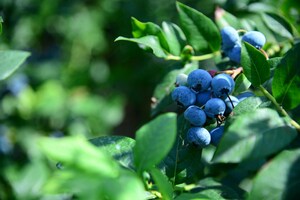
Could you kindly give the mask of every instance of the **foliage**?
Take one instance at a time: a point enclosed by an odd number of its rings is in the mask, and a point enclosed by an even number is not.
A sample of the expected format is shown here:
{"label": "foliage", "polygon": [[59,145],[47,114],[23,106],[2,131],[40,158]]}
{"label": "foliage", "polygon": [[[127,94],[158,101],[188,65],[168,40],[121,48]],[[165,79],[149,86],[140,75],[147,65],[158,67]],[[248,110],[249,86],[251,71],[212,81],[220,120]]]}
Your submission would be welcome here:
{"label": "foliage", "polygon": [[[25,74],[32,82],[13,90],[13,76],[7,80],[7,87],[10,86],[10,95],[4,94],[1,101],[3,113],[0,118],[3,122],[0,138],[1,173],[0,186],[5,189],[0,191],[0,199],[203,199],[292,199],[298,196],[299,176],[300,91],[298,90],[300,83],[298,66],[300,43],[297,41],[299,26],[290,12],[290,8],[300,9],[295,2],[286,0],[284,6],[273,7],[272,1],[211,1],[211,9],[203,10],[178,2],[173,5],[178,15],[178,24],[164,20],[161,26],[153,22],[143,22],[131,17],[132,37],[118,36],[115,44],[105,43],[104,32],[97,30],[97,24],[103,21],[96,9],[89,11],[87,3],[83,9],[78,3],[70,4],[79,13],[65,17],[59,11],[64,6],[55,0],[50,7],[42,3],[39,10],[40,20],[45,20],[48,12],[59,12],[52,20],[57,21],[54,31],[66,39],[62,47],[52,47],[61,53],[59,64],[49,60],[42,65],[40,58],[35,58],[35,52],[28,60],[28,70],[32,75]],[[171,99],[170,95],[175,86],[175,77],[181,73],[187,74],[196,68],[230,73],[235,76],[235,96],[249,90],[255,94],[240,102],[226,118],[224,135],[218,145],[201,148],[186,142],[186,132],[191,125],[184,119],[182,111]],[[155,63],[153,73],[141,78],[153,79],[151,105],[148,113],[151,117],[135,131],[134,139],[123,135],[118,136],[110,135],[112,128],[122,121],[124,97],[113,90],[107,77],[95,76],[107,68],[105,58],[99,58],[93,54],[104,54],[106,47],[101,45],[117,45],[121,41],[136,43],[140,48],[154,55],[138,54],[147,62]],[[266,36],[268,42],[261,51],[245,42],[242,43],[241,64],[233,63],[222,53],[220,29],[229,25],[243,31],[258,30]],[[28,15],[18,22],[17,30],[13,30],[13,42],[17,48],[23,48],[35,42],[33,39],[43,32],[41,24],[33,25],[32,16]],[[25,51],[3,50],[0,54],[0,79],[6,79],[31,55]],[[103,1],[97,8],[103,8],[108,17],[112,11],[104,9],[117,4],[113,1]],[[18,35],[20,30],[27,32],[30,26],[37,26],[36,32],[29,34],[22,41]],[[142,89],[129,94],[138,96],[145,105]],[[209,131],[219,124],[213,120],[205,126]],[[94,93],[100,85],[104,87],[102,94],[109,91],[107,96]],[[43,73],[38,72],[35,66],[43,67]],[[124,78],[123,70],[115,78]],[[12,144],[9,134],[18,142]],[[69,23],[75,19],[82,24]],[[10,156],[22,157],[13,161]],[[134,56],[128,53],[123,55]]]}

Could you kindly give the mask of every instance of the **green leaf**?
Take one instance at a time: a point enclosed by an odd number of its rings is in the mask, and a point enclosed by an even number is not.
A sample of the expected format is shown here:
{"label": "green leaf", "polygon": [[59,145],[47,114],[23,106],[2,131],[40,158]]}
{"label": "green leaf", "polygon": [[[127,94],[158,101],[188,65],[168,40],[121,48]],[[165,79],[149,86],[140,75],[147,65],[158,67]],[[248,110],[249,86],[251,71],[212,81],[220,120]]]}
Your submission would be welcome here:
{"label": "green leaf", "polygon": [[116,38],[115,42],[116,41],[128,41],[133,42],[139,44],[140,47],[147,50],[147,49],[151,49],[154,55],[155,55],[158,57],[159,57],[163,58],[167,56],[164,50],[160,44],[159,39],[155,36],[146,36],[139,38],[128,38],[120,36],[121,37]]}
{"label": "green leaf", "polygon": [[155,36],[157,37],[161,47],[167,51],[168,52],[170,51],[169,44],[167,41],[166,37],[164,34],[164,33],[161,28],[157,25],[151,22],[148,22],[144,23],[139,21],[135,18],[132,17],[131,19],[132,27],[132,33],[134,38],[140,38],[146,36]]}
{"label": "green leaf", "polygon": [[167,156],[159,165],[160,169],[171,179],[172,179],[175,184],[184,182],[187,183],[193,183],[203,176],[203,172],[204,166],[202,162],[202,149],[196,146],[192,145],[188,145],[185,141],[187,132],[191,125],[185,120],[183,115],[179,115],[177,119],[177,134],[178,136],[175,143]]}
{"label": "green leaf", "polygon": [[206,200],[211,199],[205,195],[197,193],[184,193],[180,194],[177,198],[176,196],[175,200]]}
{"label": "green leaf", "polygon": [[242,72],[235,80],[235,84],[234,93],[236,95],[247,90],[251,85],[251,83]]}
{"label": "green leaf", "polygon": [[185,46],[186,42],[186,38],[183,32],[180,28],[180,27],[175,24],[167,22],[163,22],[162,25],[163,31],[165,35],[169,47],[169,51],[171,54],[179,56],[182,50],[183,46]]}
{"label": "green leaf", "polygon": [[242,114],[231,120],[225,129],[225,132],[218,146],[213,158],[213,162],[232,163],[237,163],[246,160],[251,160],[266,157],[286,147],[297,135],[297,133],[295,129],[287,125],[284,120],[280,117],[276,111],[266,108],[254,110],[256,111]]}
{"label": "green leaf", "polygon": [[[171,98],[170,93],[171,95],[171,93],[175,87],[176,76],[181,73],[188,74],[193,70],[198,68],[198,63],[196,62],[192,62],[184,65],[184,67],[180,69],[174,69],[167,73],[161,82],[155,88],[153,96],[156,101],[152,106],[151,114],[154,116],[158,114],[169,106],[173,104],[174,102]],[[180,66],[181,68],[181,63]]]}
{"label": "green leaf", "polygon": [[136,174],[132,172],[123,170],[120,176],[120,177],[112,179],[108,179],[104,181],[102,186],[104,189],[104,194],[102,198],[97,198],[100,199],[104,199],[123,200],[132,200],[137,199],[135,200],[142,199],[140,200],[146,199],[145,196],[145,192],[144,186],[142,182]]}
{"label": "green leaf", "polygon": [[300,70],[299,66],[300,50],[300,43],[298,43],[290,50],[287,53],[283,58],[278,66],[275,70],[275,72],[272,84],[272,89],[273,95],[276,99],[278,103],[282,105],[286,109],[292,109],[296,107],[300,104],[300,89],[299,91],[300,83]]}
{"label": "green leaf", "polygon": [[221,37],[218,29],[214,22],[203,14],[198,11],[179,2],[177,2],[177,8],[179,16],[182,29],[185,34],[187,38],[188,43],[197,51],[208,53],[209,52],[214,52],[219,50],[221,45]]}
{"label": "green leaf", "polygon": [[168,153],[171,149],[176,139],[176,113],[167,113],[157,117],[151,121],[140,128],[136,133],[136,144],[134,148],[134,158],[136,167],[138,172],[141,173],[142,171],[150,169],[159,163]]}
{"label": "green leaf", "polygon": [[199,187],[199,193],[209,197],[209,199],[221,200],[222,199],[240,199],[236,192],[227,186],[224,185],[218,182],[211,178],[208,178],[201,180],[198,182],[197,187]]}
{"label": "green leaf", "polygon": [[258,50],[247,42],[243,42],[242,47],[241,62],[242,68],[243,66],[244,73],[247,78],[252,84],[253,86],[257,87],[262,84],[270,78],[270,67],[267,61],[265,56]]}
{"label": "green leaf", "polygon": [[131,138],[123,136],[105,136],[101,137],[95,138],[89,140],[90,142],[102,150],[108,152],[110,156],[111,156],[119,162],[122,166],[133,169],[134,168],[133,153],[133,148],[135,144],[135,140]]}
{"label": "green leaf", "polygon": [[275,57],[273,58],[269,58],[271,59],[267,60],[269,64],[271,70],[277,69],[275,68],[280,64],[282,57]]}
{"label": "green leaf", "polygon": [[253,112],[258,109],[261,108],[268,106],[270,104],[270,100],[269,102],[266,97],[258,97],[252,96],[247,98],[242,101],[236,106],[235,107],[233,111],[235,116],[247,113],[248,112]]}
{"label": "green leaf", "polygon": [[247,200],[267,199],[293,199],[299,195],[300,181],[300,149],[293,150],[286,150],[280,153],[261,169],[254,179],[253,185]]}
{"label": "green leaf", "polygon": [[1,16],[0,17],[0,35],[2,32],[2,26],[3,20]]}
{"label": "green leaf", "polygon": [[231,26],[235,28],[236,29],[241,29],[242,27],[240,20],[230,13],[219,7],[217,7],[214,14],[215,14],[215,19],[216,23],[220,29],[221,29],[226,26]]}
{"label": "green leaf", "polygon": [[92,173],[94,173],[102,177],[117,177],[119,174],[119,168],[117,163],[105,152],[99,149],[91,144],[83,138],[79,137],[67,137],[63,138],[41,138],[39,142],[40,147],[41,151],[45,153],[48,157],[56,161],[59,161],[63,163],[63,165],[72,167]]}
{"label": "green leaf", "polygon": [[151,174],[156,186],[158,187],[158,191],[162,194],[162,198],[165,200],[171,200],[173,196],[173,189],[171,184],[168,180],[166,176],[159,170],[157,168],[153,168],[150,170],[150,174]]}
{"label": "green leaf", "polygon": [[277,14],[273,13],[262,13],[262,18],[269,29],[273,31],[275,33],[285,38],[292,39],[293,37],[293,31],[292,27],[284,18]]}
{"label": "green leaf", "polygon": [[0,51],[0,80],[2,80],[6,78],[19,68],[21,64],[25,61],[28,56],[29,58],[30,53],[23,51],[8,50],[4,51]]}

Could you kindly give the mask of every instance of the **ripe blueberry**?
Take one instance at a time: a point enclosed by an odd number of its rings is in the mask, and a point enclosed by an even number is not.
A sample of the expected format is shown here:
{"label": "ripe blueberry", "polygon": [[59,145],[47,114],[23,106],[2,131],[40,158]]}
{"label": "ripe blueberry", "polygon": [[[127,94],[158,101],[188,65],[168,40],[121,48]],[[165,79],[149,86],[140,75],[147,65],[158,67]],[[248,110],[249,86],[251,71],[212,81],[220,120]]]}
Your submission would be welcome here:
{"label": "ripe blueberry", "polygon": [[230,26],[225,26],[221,31],[222,44],[222,48],[223,50],[230,49],[238,42],[239,42],[239,37],[238,32],[234,28]]}
{"label": "ripe blueberry", "polygon": [[250,31],[246,33],[245,33],[242,38],[242,40],[249,43],[253,46],[258,49],[261,49],[264,45],[266,41],[266,37],[261,32],[257,31]]}
{"label": "ripe blueberry", "polygon": [[194,105],[191,105],[193,106],[190,106],[185,110],[184,115],[185,119],[189,121],[192,125],[197,126],[203,126],[203,125],[206,121],[206,115],[204,111],[199,107]]}
{"label": "ripe blueberry", "polygon": [[227,97],[224,101],[226,105],[226,109],[224,115],[228,115],[232,112],[234,107],[239,103],[239,99],[237,97],[229,95],[231,96],[229,96],[230,98]]}
{"label": "ripe blueberry", "polygon": [[196,69],[189,73],[187,80],[188,85],[192,88],[190,89],[196,93],[197,93],[201,91],[207,90],[210,86],[212,78],[210,74],[205,70],[201,69]]}
{"label": "ripe blueberry", "polygon": [[199,92],[196,96],[196,104],[200,106],[206,105],[205,104],[208,100],[212,98],[212,94],[211,91],[201,91],[203,92]]}
{"label": "ripe blueberry", "polygon": [[213,118],[214,118],[218,115],[223,115],[226,109],[226,106],[223,100],[218,98],[213,98],[209,100],[208,100],[206,104],[205,105],[204,110],[207,116]]}
{"label": "ripe blueberry", "polygon": [[180,105],[184,107],[187,107],[194,104],[196,101],[196,97],[195,93],[192,92],[188,87],[184,86],[180,86],[178,87],[177,87],[173,90],[171,95],[172,99],[178,103],[178,105]]}
{"label": "ripe blueberry", "polygon": [[240,63],[241,53],[241,45],[240,43],[236,43],[233,47],[233,48],[226,50],[225,53],[229,58],[232,62],[233,61],[237,63]]}
{"label": "ripe blueberry", "polygon": [[188,130],[187,135],[187,141],[203,148],[209,145],[211,141],[211,136],[207,129],[200,127],[192,127]]}
{"label": "ripe blueberry", "polygon": [[212,79],[211,84],[212,89],[215,96],[221,98],[227,97],[228,95],[232,93],[233,89],[234,89],[235,83],[233,79],[230,75],[226,74],[218,74]]}
{"label": "ripe blueberry", "polygon": [[218,145],[222,136],[224,132],[224,126],[220,126],[218,127],[217,127],[210,131],[211,139],[211,143],[216,146],[217,145]]}

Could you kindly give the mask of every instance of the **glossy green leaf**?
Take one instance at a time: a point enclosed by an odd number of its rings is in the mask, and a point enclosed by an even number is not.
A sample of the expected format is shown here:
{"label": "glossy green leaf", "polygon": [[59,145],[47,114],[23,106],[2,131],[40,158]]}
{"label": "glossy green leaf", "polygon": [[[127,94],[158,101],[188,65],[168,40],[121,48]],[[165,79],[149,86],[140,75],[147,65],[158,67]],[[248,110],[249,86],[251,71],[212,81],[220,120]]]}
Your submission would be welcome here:
{"label": "glossy green leaf", "polygon": [[0,17],[0,35],[2,32],[2,26],[3,20],[1,16]]}
{"label": "glossy green leaf", "polygon": [[198,187],[200,191],[198,193],[202,194],[208,197],[210,198],[208,199],[214,199],[218,200],[225,199],[240,199],[240,198],[234,190],[229,187],[218,182],[211,178],[207,178],[200,180],[197,184],[197,189]]}
{"label": "glossy green leaf", "polygon": [[43,153],[53,160],[62,162],[64,166],[68,167],[68,166],[72,167],[92,173],[94,173],[102,177],[117,177],[119,174],[119,167],[117,163],[105,152],[94,146],[87,141],[81,137],[67,137],[63,138],[41,138],[39,142],[40,148]]}
{"label": "glossy green leaf", "polygon": [[275,157],[259,171],[254,180],[252,188],[247,199],[249,200],[266,199],[293,199],[299,195],[300,181],[300,149],[293,150],[285,150],[283,151]]}
{"label": "glossy green leaf", "polygon": [[90,142],[102,150],[106,151],[107,152],[114,158],[123,166],[129,168],[134,168],[133,153],[133,148],[135,144],[135,140],[131,138],[123,136],[101,136],[103,137],[94,138],[89,140]]}
{"label": "glossy green leaf", "polygon": [[297,135],[297,131],[293,128],[286,124],[284,120],[280,117],[276,111],[266,108],[258,109],[253,112],[248,112],[238,116],[227,125],[225,132],[218,146],[213,158],[213,162],[232,163],[237,163],[245,160],[249,160],[266,157],[277,152],[287,146]]}
{"label": "glossy green leaf", "polygon": [[260,15],[262,15],[262,18],[269,29],[270,29],[275,33],[285,38],[292,39],[293,37],[293,30],[291,25],[281,16],[277,14],[273,13],[264,13]]}
{"label": "glossy green leaf", "polygon": [[177,2],[177,8],[179,16],[182,29],[185,34],[187,38],[188,43],[197,51],[204,52],[214,52],[219,50],[221,45],[221,37],[218,29],[214,22],[206,16],[198,11],[179,2]]}
{"label": "glossy green leaf", "polygon": [[275,72],[272,84],[272,90],[273,94],[277,101],[279,103],[286,109],[292,109],[296,107],[300,104],[300,89],[299,91],[300,83],[300,70],[299,66],[300,50],[300,43],[298,43],[285,55],[276,69]]}
{"label": "glossy green leaf", "polygon": [[234,94],[238,94],[247,90],[251,85],[251,83],[242,72],[235,80],[235,83]]}
{"label": "glossy green leaf", "polygon": [[179,115],[177,119],[177,134],[178,136],[174,145],[169,153],[165,158],[159,165],[160,169],[176,184],[184,182],[187,183],[192,183],[198,179],[203,176],[203,172],[204,166],[202,162],[202,149],[194,145],[189,145],[186,141],[186,134],[189,128],[190,128],[190,124],[184,119],[183,115]]}
{"label": "glossy green leaf", "polygon": [[22,63],[29,57],[30,53],[23,51],[7,50],[5,51],[0,51],[0,80],[2,80],[6,78],[10,75],[21,66]]}
{"label": "glossy green leaf", "polygon": [[139,44],[140,47],[146,50],[151,49],[151,50],[155,56],[163,58],[166,57],[166,52],[165,54],[164,50],[160,44],[159,40],[156,36],[148,35],[150,36],[146,36],[139,38],[128,38],[120,36],[121,37],[116,38],[115,42],[116,41],[128,41],[133,42]]}
{"label": "glossy green leaf", "polygon": [[152,108],[151,112],[152,116],[154,116],[158,114],[165,109],[171,105],[175,102],[172,100],[170,95],[173,90],[175,87],[176,76],[181,73],[188,74],[193,70],[198,68],[198,63],[196,62],[192,62],[184,65],[183,69],[180,63],[179,70],[178,67],[177,67],[166,74],[162,81],[156,86],[154,92],[153,97],[156,101],[152,104]]}
{"label": "glossy green leaf", "polygon": [[104,194],[102,198],[98,198],[100,199],[104,199],[123,200],[130,200],[139,199],[143,200],[146,199],[144,186],[142,182],[136,174],[132,172],[124,170],[118,178],[110,179],[106,179],[108,180],[104,181],[102,186],[104,190]]}
{"label": "glossy green leaf", "polygon": [[273,70],[280,64],[282,57],[275,57],[273,58],[269,58],[271,59],[267,60],[269,64],[271,70]]}
{"label": "glossy green leaf", "polygon": [[242,27],[242,26],[239,19],[230,13],[223,9],[219,7],[217,7],[215,11],[215,19],[217,26],[218,24],[219,29],[221,29],[226,26],[231,26],[235,28],[236,29],[241,29]]}
{"label": "glossy green leaf", "polygon": [[171,200],[173,196],[173,189],[171,184],[168,180],[166,176],[159,170],[156,168],[152,168],[150,171],[150,173],[154,181],[156,186],[158,187],[158,191],[162,194],[162,198],[165,200]]}
{"label": "glossy green leaf", "polygon": [[270,78],[270,67],[267,61],[265,56],[258,50],[247,42],[243,42],[242,47],[241,60],[241,64],[243,68],[244,72],[244,73],[247,78],[252,84],[252,85],[257,87],[258,86],[262,84]]}
{"label": "glossy green leaf", "polygon": [[169,44],[164,33],[161,28],[157,25],[151,22],[145,22],[147,23],[141,22],[135,18],[132,17],[131,19],[132,29],[132,33],[134,38],[140,38],[146,36],[155,36],[157,37],[161,47],[168,52],[170,51]]}
{"label": "glossy green leaf", "polygon": [[238,115],[244,114],[248,112],[253,112],[258,109],[261,108],[265,107],[269,105],[270,105],[270,101],[266,100],[268,99],[264,97],[260,97],[252,96],[247,98],[242,101],[236,106],[235,107],[233,111],[235,116]]}
{"label": "glossy green leaf", "polygon": [[211,199],[207,196],[199,193],[184,193],[180,194],[177,198],[176,196],[175,200],[207,200]]}
{"label": "glossy green leaf", "polygon": [[175,24],[168,22],[163,22],[162,24],[162,28],[164,33],[169,47],[169,51],[171,54],[179,56],[182,50],[183,46],[185,46],[186,42],[186,38],[183,32],[180,27]]}
{"label": "glossy green leaf", "polygon": [[171,149],[176,139],[176,113],[167,113],[159,116],[154,119],[140,128],[136,133],[136,144],[134,148],[134,158],[137,171],[140,173],[145,170],[150,169],[159,163],[168,153]]}

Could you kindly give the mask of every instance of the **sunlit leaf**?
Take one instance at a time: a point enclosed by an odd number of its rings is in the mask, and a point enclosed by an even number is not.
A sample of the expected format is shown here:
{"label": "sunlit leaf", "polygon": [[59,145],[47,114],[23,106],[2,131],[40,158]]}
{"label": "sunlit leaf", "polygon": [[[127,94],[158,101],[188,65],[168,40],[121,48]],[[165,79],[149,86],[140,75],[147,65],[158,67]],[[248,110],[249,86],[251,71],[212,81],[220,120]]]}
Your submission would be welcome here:
{"label": "sunlit leaf", "polygon": [[6,78],[11,75],[14,71],[18,69],[21,65],[30,55],[30,53],[23,51],[8,50],[4,51],[0,51],[0,80],[2,80]]}
{"label": "sunlit leaf", "polygon": [[276,111],[266,108],[258,109],[253,112],[249,112],[239,115],[230,122],[225,129],[225,132],[218,146],[213,158],[213,161],[227,163],[237,163],[246,160],[261,158],[263,158],[277,152],[287,146],[297,135],[297,131],[293,128],[285,123],[283,119],[279,117]]}
{"label": "sunlit leaf", "polygon": [[159,116],[154,119],[140,128],[136,133],[136,144],[134,148],[134,158],[136,167],[138,172],[140,173],[145,170],[147,170],[153,167],[159,163],[168,153],[171,149],[175,141],[176,137],[176,113],[167,113]]}

